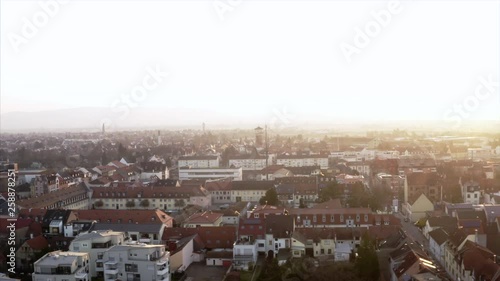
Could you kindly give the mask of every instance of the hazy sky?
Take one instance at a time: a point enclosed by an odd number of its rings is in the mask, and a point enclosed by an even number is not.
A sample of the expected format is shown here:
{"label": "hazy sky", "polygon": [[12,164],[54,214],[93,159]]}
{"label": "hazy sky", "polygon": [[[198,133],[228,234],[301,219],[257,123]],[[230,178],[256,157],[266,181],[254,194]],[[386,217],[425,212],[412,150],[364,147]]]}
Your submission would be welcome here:
{"label": "hazy sky", "polygon": [[[73,1],[62,5],[54,0],[20,1],[1,1],[1,113],[95,106],[117,111],[138,107],[185,108],[194,110],[207,108],[236,117],[289,114],[303,118],[338,117],[372,120],[399,119],[435,119],[452,118],[460,114],[454,106],[470,102],[463,118],[500,120],[499,67],[500,7],[498,1],[404,1],[392,3],[388,1],[318,1],[150,1]],[[481,79],[491,80],[489,93]]]}

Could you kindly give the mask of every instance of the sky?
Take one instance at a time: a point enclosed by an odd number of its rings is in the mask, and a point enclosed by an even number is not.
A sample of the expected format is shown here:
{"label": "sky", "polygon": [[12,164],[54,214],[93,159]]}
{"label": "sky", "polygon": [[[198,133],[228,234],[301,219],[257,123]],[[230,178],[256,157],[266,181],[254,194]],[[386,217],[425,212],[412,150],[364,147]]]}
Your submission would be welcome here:
{"label": "sky", "polygon": [[254,1],[232,0],[184,1],[1,1],[0,28],[0,111],[2,115],[19,111],[30,112],[81,107],[101,107],[114,113],[115,118],[126,119],[132,110],[155,110],[184,109],[196,116],[198,111],[209,109],[235,120],[266,117],[269,121],[299,119],[314,121],[339,118],[361,120],[446,120],[455,125],[464,120],[500,120],[499,61],[500,1]]}

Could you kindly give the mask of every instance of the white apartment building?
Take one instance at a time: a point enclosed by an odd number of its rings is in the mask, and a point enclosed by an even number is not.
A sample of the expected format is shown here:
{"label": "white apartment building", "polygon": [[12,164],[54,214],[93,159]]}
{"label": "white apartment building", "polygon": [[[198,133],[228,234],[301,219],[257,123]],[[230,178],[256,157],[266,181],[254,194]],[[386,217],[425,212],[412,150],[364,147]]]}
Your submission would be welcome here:
{"label": "white apartment building", "polygon": [[250,156],[246,155],[244,156],[234,156],[230,159],[229,160],[229,164],[230,168],[232,166],[242,168],[242,170],[261,170],[269,165],[273,165],[273,156],[269,155],[266,162],[266,156]]}
{"label": "white apartment building", "polygon": [[34,263],[34,271],[32,275],[32,281],[90,281],[91,279],[89,275],[89,265],[90,261],[88,253],[54,251],[45,255]]}
{"label": "white apartment building", "polygon": [[459,182],[461,189],[464,204],[465,203],[470,203],[476,205],[480,204],[481,198],[481,189],[479,183],[474,181],[469,181],[462,183],[461,178]]}
{"label": "white apartment building", "polygon": [[117,245],[112,247],[103,254],[104,276],[105,281],[117,280],[130,281],[170,281],[170,253],[166,251],[164,245],[149,245],[138,243],[128,243],[125,245]]}
{"label": "white apartment building", "polygon": [[179,167],[179,180],[184,180],[199,179],[206,180],[225,179],[225,178],[233,180],[241,181],[243,175],[241,166],[240,168],[197,168],[183,167]]}
{"label": "white apartment building", "polygon": [[125,232],[105,231],[98,231],[100,232],[92,231],[94,232],[78,235],[71,243],[69,247],[69,251],[88,253],[90,258],[89,269],[90,277],[103,277],[103,256],[105,251],[111,247],[117,245],[122,245],[125,240]]}
{"label": "white apartment building", "polygon": [[277,157],[277,165],[284,165],[288,167],[293,167],[316,166],[320,166],[320,168],[325,169],[329,167],[328,162],[328,155],[309,155],[305,156],[299,155],[281,155]]}
{"label": "white apartment building", "polygon": [[181,156],[178,160],[178,167],[184,167],[188,166],[194,168],[215,168],[219,167],[220,163],[220,157],[218,156]]}

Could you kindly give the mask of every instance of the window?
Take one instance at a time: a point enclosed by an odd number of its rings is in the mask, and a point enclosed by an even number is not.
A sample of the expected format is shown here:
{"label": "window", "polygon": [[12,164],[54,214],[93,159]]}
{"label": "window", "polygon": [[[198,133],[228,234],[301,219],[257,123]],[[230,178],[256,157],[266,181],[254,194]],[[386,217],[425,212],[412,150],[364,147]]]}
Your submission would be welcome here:
{"label": "window", "polygon": [[315,214],[313,217],[313,222],[317,222],[317,217]]}
{"label": "window", "polygon": [[330,217],[331,222],[332,222],[336,221],[334,219],[334,215],[331,215],[331,219]]}
{"label": "window", "polygon": [[326,222],[326,215],[323,215],[322,218],[322,222]]}
{"label": "window", "polygon": [[342,215],[340,215],[340,222],[343,222],[344,220],[344,216]]}

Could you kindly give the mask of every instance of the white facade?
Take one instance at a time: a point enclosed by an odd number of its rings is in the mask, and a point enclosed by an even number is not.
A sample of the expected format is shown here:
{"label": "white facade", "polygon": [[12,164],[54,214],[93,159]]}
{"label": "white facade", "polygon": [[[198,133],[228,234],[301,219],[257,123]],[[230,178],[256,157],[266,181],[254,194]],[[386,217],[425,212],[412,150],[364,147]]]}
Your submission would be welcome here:
{"label": "white facade", "polygon": [[113,280],[145,280],[170,281],[170,254],[165,249],[165,245],[147,245],[138,243],[136,244],[113,246],[105,252],[103,256],[104,264],[104,281]]}
{"label": "white facade", "polygon": [[229,166],[232,166],[242,168],[242,170],[260,170],[265,169],[266,165],[270,165],[272,164],[271,157],[270,155],[270,158],[267,162],[265,157],[259,157],[255,159],[249,158],[243,158],[229,159]]}
{"label": "white facade", "polygon": [[54,251],[56,252],[51,252],[45,255],[34,263],[34,272],[32,276],[32,281],[90,281],[91,279],[88,274],[89,268],[89,257],[88,253],[70,252]]}
{"label": "white facade", "polygon": [[189,157],[180,157],[178,161],[178,167],[183,167],[188,166],[194,168],[218,168],[219,166],[220,159],[218,156],[196,157],[191,157],[187,156]]}
{"label": "white facade", "polygon": [[282,157],[278,156],[277,159],[277,165],[284,165],[289,167],[293,167],[316,166],[320,166],[320,168],[325,169],[329,168],[328,161],[328,156],[319,157],[315,156],[298,156],[294,157],[288,156]]}
{"label": "white facade", "polygon": [[189,168],[179,166],[179,180],[201,179],[206,180],[223,179],[228,178],[233,180],[237,180],[242,181],[242,168]]}
{"label": "white facade", "polygon": [[249,264],[251,263],[255,264],[257,260],[258,252],[257,245],[257,241],[250,241],[242,239],[243,240],[236,241],[233,246],[233,264],[234,268],[242,270],[249,270]]}
{"label": "white facade", "polygon": [[89,273],[91,277],[103,276],[103,261],[102,259],[105,251],[111,247],[115,245],[121,245],[125,240],[125,233],[121,232],[105,231],[100,232],[94,232],[80,235],[75,238],[71,243],[69,247],[69,251],[88,253],[90,258],[89,269]]}

